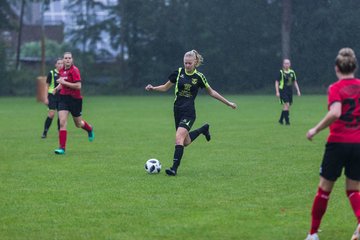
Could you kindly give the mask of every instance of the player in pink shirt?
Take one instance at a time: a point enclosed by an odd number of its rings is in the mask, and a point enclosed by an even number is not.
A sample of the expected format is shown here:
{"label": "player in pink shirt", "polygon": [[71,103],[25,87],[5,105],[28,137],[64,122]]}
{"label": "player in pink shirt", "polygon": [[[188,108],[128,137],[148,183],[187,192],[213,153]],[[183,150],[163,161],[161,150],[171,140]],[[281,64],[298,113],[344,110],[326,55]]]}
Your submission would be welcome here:
{"label": "player in pink shirt", "polygon": [[324,155],[320,170],[320,180],[317,193],[314,200],[311,214],[312,218],[310,232],[305,240],[318,240],[319,238],[317,233],[323,216],[325,214],[330,194],[337,179],[340,176],[343,169],[346,177],[346,192],[351,205],[357,220],[358,224],[351,240],[360,240],[360,79],[355,78],[355,72],[358,66],[355,54],[353,50],[349,48],[343,48],[339,52],[336,58],[335,65],[335,70],[338,80],[328,88],[328,112],[322,120],[314,127],[309,130],[306,135],[309,140],[322,130],[328,127],[330,128],[330,133],[328,137]]}
{"label": "player in pink shirt", "polygon": [[73,60],[71,52],[65,52],[63,59],[64,67],[59,71],[60,77],[57,81],[59,84],[56,90],[60,90],[60,100],[58,110],[58,115],[60,120],[59,143],[59,148],[55,150],[55,154],[65,154],[65,150],[67,137],[67,131],[66,129],[68,116],[70,111],[73,118],[76,127],[86,130],[88,134],[88,138],[90,142],[94,140],[95,135],[94,134],[93,127],[86,122],[86,121],[82,119],[82,106],[81,83],[80,70],[73,64]]}

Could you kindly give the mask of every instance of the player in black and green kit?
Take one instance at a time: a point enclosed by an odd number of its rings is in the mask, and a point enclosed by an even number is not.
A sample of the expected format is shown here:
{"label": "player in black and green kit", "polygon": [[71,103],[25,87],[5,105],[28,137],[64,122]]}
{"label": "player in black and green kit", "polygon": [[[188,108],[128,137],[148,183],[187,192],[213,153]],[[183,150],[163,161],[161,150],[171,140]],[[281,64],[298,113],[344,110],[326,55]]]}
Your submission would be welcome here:
{"label": "player in black and green kit", "polygon": [[290,125],[289,114],[290,106],[292,105],[293,99],[293,86],[295,86],[297,93],[298,96],[301,96],[300,90],[298,85],[296,76],[295,71],[290,68],[291,64],[289,59],[284,59],[283,62],[283,67],[280,71],[279,77],[278,78],[275,82],[275,84],[276,96],[280,98],[280,102],[283,106],[283,107],[279,121],[280,125],[281,124],[285,123],[283,122],[284,118],[285,120],[286,125]]}
{"label": "player in black and green kit", "polygon": [[184,147],[190,144],[201,134],[203,134],[209,142],[211,138],[208,123],[199,128],[190,132],[190,130],[196,119],[195,103],[194,102],[198,92],[199,88],[205,88],[209,95],[234,109],[236,108],[236,103],[230,102],[213,89],[211,88],[203,74],[197,71],[196,67],[199,67],[203,61],[202,57],[196,50],[192,50],[184,54],[184,68],[180,68],[172,73],[169,77],[169,79],[165,84],[157,86],[153,86],[150,84],[144,88],[148,91],[157,91],[164,92],[170,89],[175,84],[175,92],[174,113],[176,133],[176,139],[173,163],[172,167],[166,170],[166,174],[170,176],[175,176],[181,161],[183,155]]}
{"label": "player in black and green kit", "polygon": [[[44,128],[42,136],[42,138],[46,138],[47,137],[47,133],[51,125],[53,119],[55,115],[55,111],[57,110],[59,101],[59,93],[54,89],[56,88],[58,84],[56,81],[59,77],[59,71],[63,66],[63,60],[58,58],[55,64],[55,69],[51,70],[48,75],[46,80],[47,86],[48,96],[47,100],[48,110],[48,115],[46,119],[44,124]],[[60,126],[59,123],[59,118],[58,121],[58,131]]]}

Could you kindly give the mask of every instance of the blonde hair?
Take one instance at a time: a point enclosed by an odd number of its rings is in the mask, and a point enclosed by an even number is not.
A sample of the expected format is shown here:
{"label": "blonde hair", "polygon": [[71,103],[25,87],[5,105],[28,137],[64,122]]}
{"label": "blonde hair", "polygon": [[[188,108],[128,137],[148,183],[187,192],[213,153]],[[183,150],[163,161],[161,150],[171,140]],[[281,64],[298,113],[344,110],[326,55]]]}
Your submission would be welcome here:
{"label": "blonde hair", "polygon": [[192,50],[187,52],[186,52],[184,56],[185,57],[194,57],[196,62],[195,65],[195,67],[199,67],[203,62],[204,58],[203,60],[202,54],[201,56],[196,50]]}
{"label": "blonde hair", "polygon": [[337,56],[335,60],[335,64],[338,68],[341,73],[346,74],[355,72],[357,68],[357,60],[355,54],[355,52],[350,48],[344,48],[340,49]]}

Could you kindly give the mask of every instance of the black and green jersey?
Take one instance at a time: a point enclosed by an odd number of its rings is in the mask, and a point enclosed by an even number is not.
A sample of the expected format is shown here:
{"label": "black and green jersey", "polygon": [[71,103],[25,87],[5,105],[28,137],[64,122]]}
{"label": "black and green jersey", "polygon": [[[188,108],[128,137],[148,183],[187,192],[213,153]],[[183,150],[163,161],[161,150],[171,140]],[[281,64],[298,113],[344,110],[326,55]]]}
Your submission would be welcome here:
{"label": "black and green jersey", "polygon": [[54,89],[55,88],[59,85],[58,84],[56,81],[60,76],[59,77],[59,73],[57,69],[53,69],[55,70],[51,70],[48,75],[47,78],[46,82],[49,84],[48,93],[52,93]]}
{"label": "black and green jersey", "polygon": [[279,85],[279,89],[281,90],[285,90],[292,91],[292,87],[295,80],[296,82],[296,75],[294,70],[290,69],[288,71],[284,71],[283,68],[281,71],[280,69],[279,79],[278,77]]}
{"label": "black and green jersey", "polygon": [[210,87],[204,75],[196,70],[196,68],[192,74],[187,74],[184,68],[180,68],[173,72],[169,77],[170,81],[175,84],[175,100],[174,105],[178,110],[186,112],[191,111],[195,111],[194,101],[198,93],[199,88],[206,88]]}

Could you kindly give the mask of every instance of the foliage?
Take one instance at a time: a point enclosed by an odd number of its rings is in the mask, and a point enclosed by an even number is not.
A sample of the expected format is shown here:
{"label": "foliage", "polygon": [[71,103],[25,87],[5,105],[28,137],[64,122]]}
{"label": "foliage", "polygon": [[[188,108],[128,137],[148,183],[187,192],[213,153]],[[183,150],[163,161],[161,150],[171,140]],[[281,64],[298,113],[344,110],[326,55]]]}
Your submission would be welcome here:
{"label": "foliage", "polygon": [[17,27],[17,24],[15,15],[11,9],[9,3],[9,1],[3,0],[4,1],[0,1],[0,31],[3,30],[11,30]]}
{"label": "foliage", "polygon": [[[64,43],[60,44],[55,41],[49,39],[45,39],[45,45],[46,49],[45,50],[47,59],[55,59],[62,56],[65,51],[72,48],[69,44]],[[42,42],[39,41],[35,42],[29,42],[21,46],[21,56],[22,58],[26,57],[37,58],[39,59],[41,56],[41,43]]]}
{"label": "foliage", "polygon": [[69,32],[70,37],[70,41],[77,46],[84,52],[91,52],[95,47],[97,43],[102,42],[102,37],[101,33],[103,32],[103,23],[104,19],[98,19],[96,12],[104,10],[105,7],[103,3],[95,0],[77,0],[69,2],[66,8],[69,12],[72,12],[74,17],[75,17],[76,27]]}
{"label": "foliage", "polygon": [[292,34],[292,54],[296,68],[304,85],[311,86],[327,86],[336,80],[334,72],[334,60],[339,49],[343,47],[350,47],[354,49],[358,56],[360,55],[360,42],[356,40],[360,38],[359,26],[353,23],[360,21],[360,2],[355,0],[346,1],[332,0],[311,1],[304,5],[302,0],[296,0],[294,10],[295,19],[294,20],[294,26]]}
{"label": "foliage", "polygon": [[[205,65],[198,70],[204,72],[213,86],[228,92],[247,92],[267,88],[273,88],[273,83],[281,66],[281,1],[239,1],[231,0],[226,2],[215,0],[200,1],[157,0],[142,4],[138,1],[130,0],[121,0],[118,5],[113,7],[111,17],[107,24],[112,40],[112,46],[117,47],[122,46],[127,56],[126,62],[128,66],[131,85],[139,87],[148,81],[158,84],[165,81],[168,73],[182,65],[182,57],[185,51],[192,49],[198,49],[205,57]],[[356,50],[360,48],[358,40],[360,32],[356,24],[360,15],[359,1],[354,1],[327,0],[308,2],[293,0],[293,25],[291,34],[292,58],[293,66],[298,73],[300,86],[311,87],[315,86],[320,87],[328,85],[333,79],[332,62],[339,48],[346,46],[352,47]]]}
{"label": "foliage", "polygon": [[[70,30],[70,46],[78,49],[74,57],[84,77],[94,86],[89,92],[107,92],[109,81],[111,86],[110,92],[132,92],[143,93],[143,88],[147,83],[160,84],[164,83],[171,72],[183,64],[183,56],[186,51],[196,49],[205,57],[205,63],[198,70],[204,73],[212,87],[221,92],[236,93],[273,92],[275,80],[281,67],[282,53],[281,40],[282,0],[263,0],[245,1],[229,0],[225,2],[220,0],[153,0],[149,1],[135,0],[118,0],[117,4],[106,6],[99,1],[91,0],[75,0],[68,5],[68,9],[76,19],[77,27]],[[292,21],[290,43],[292,65],[297,74],[300,88],[314,92],[318,89],[322,92],[335,78],[333,67],[333,60],[341,47],[351,47],[360,55],[360,34],[359,27],[356,23],[360,21],[360,4],[358,0],[326,0],[310,1],[292,0]],[[102,59],[108,60],[110,55],[119,53],[107,66]],[[98,12],[109,13],[103,19],[98,18]],[[100,44],[109,46],[113,51],[104,48],[98,49]],[[103,37],[109,36],[109,42]]]}
{"label": "foliage", "polygon": [[8,78],[8,73],[6,67],[6,58],[7,60],[6,54],[5,45],[1,39],[0,40],[0,79],[0,85],[2,86],[0,89],[0,95],[2,95],[6,94],[9,90],[8,88],[9,84],[7,84]]}

